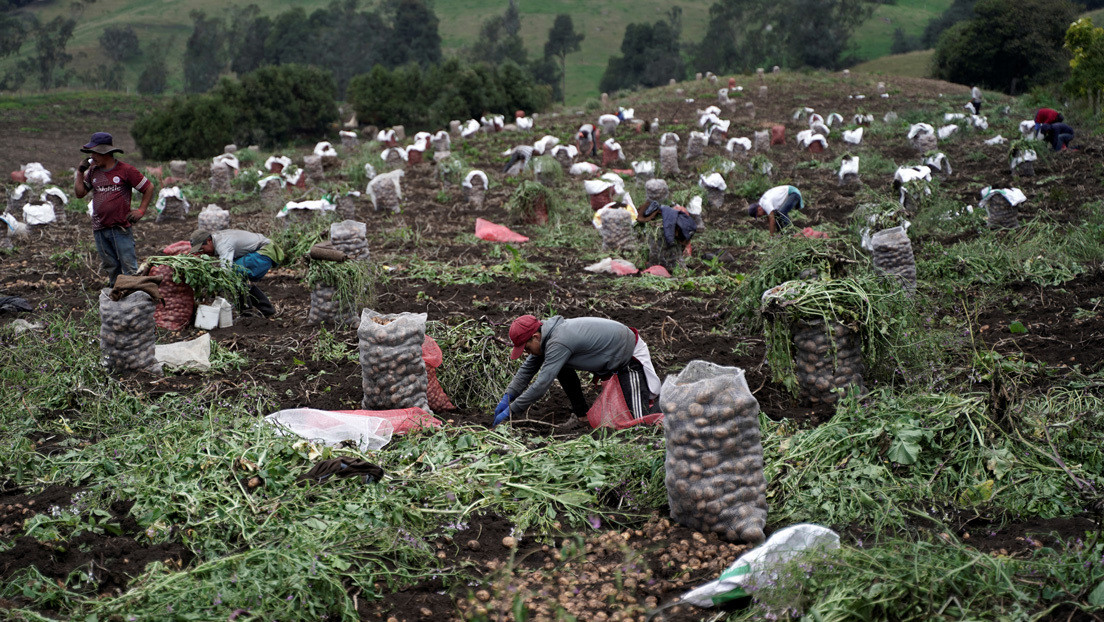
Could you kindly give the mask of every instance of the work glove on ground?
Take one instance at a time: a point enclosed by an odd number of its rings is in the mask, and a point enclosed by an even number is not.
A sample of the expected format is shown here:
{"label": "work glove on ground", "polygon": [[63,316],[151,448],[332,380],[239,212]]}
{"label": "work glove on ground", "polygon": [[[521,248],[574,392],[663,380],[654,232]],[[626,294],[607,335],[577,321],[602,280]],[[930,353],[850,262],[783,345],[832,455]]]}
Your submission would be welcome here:
{"label": "work glove on ground", "polygon": [[496,426],[509,417],[510,413],[510,404],[515,397],[506,392],[496,407],[494,413],[494,418],[492,427]]}

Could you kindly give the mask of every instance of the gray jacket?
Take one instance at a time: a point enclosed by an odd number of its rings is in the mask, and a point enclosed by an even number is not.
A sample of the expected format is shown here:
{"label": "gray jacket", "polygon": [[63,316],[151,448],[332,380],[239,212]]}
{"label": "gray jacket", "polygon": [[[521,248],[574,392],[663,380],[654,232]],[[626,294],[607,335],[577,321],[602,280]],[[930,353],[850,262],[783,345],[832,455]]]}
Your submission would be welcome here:
{"label": "gray jacket", "polygon": [[228,266],[241,257],[257,251],[272,241],[263,235],[247,231],[230,229],[212,232],[212,237],[215,253],[224,267]]}
{"label": "gray jacket", "polygon": [[603,376],[615,373],[631,361],[637,337],[629,327],[612,320],[590,317],[566,319],[561,316],[554,316],[543,321],[541,329],[541,356],[528,355],[506,391],[518,397],[511,403],[510,414],[521,414],[547,392],[563,367],[591,372]]}

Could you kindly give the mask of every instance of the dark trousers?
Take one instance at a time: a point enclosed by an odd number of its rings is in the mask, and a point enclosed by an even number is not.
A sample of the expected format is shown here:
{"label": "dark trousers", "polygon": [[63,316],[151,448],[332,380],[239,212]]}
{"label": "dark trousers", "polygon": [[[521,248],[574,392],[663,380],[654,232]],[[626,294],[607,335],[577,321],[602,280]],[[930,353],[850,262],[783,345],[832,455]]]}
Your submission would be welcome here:
{"label": "dark trousers", "polygon": [[791,225],[792,223],[788,215],[791,210],[796,209],[800,209],[801,197],[798,193],[790,193],[780,208],[774,211],[775,221],[779,230]]}

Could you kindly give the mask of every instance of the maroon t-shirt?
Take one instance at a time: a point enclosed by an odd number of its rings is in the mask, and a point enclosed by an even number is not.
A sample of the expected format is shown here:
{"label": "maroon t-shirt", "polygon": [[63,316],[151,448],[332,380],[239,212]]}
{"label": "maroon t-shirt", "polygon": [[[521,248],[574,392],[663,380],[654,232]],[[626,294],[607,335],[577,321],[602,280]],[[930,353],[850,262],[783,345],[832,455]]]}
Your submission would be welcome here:
{"label": "maroon t-shirt", "polygon": [[85,179],[92,184],[93,201],[92,222],[94,230],[106,229],[116,227],[131,227],[127,217],[131,209],[132,190],[142,191],[150,182],[134,167],[124,162],[117,160],[115,165],[108,171],[93,165],[85,174]]}

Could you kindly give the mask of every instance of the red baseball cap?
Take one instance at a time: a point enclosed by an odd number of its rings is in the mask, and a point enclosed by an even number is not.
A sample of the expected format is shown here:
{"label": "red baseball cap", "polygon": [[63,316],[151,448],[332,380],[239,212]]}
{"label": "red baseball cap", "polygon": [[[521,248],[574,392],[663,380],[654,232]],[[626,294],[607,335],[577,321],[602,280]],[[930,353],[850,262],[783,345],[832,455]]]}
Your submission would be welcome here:
{"label": "red baseball cap", "polygon": [[538,333],[543,323],[532,315],[523,315],[516,319],[511,325],[509,331],[509,336],[514,346],[511,353],[510,359],[515,360],[521,357],[524,353],[524,346],[528,340]]}

